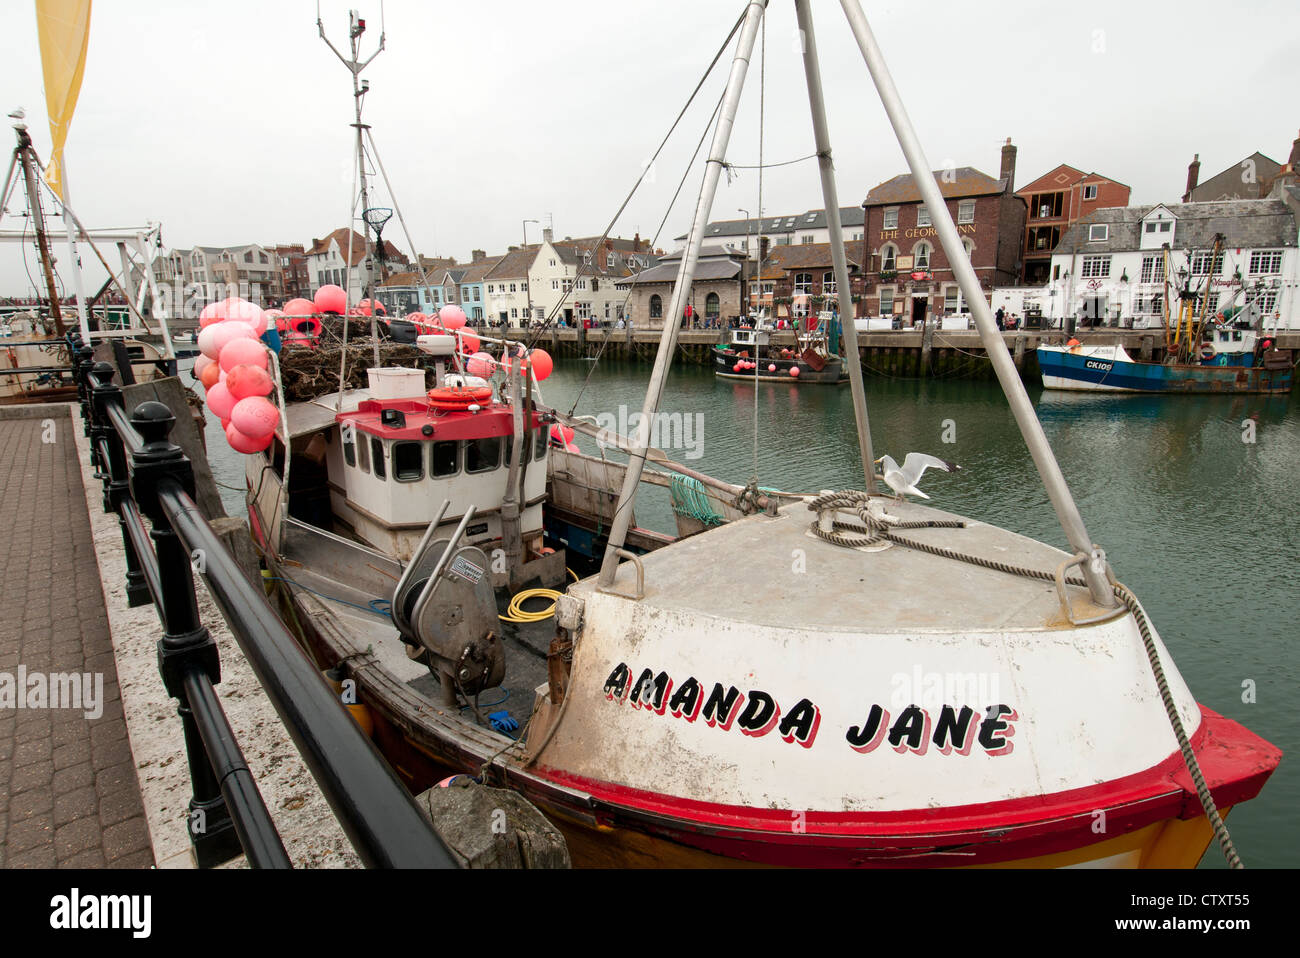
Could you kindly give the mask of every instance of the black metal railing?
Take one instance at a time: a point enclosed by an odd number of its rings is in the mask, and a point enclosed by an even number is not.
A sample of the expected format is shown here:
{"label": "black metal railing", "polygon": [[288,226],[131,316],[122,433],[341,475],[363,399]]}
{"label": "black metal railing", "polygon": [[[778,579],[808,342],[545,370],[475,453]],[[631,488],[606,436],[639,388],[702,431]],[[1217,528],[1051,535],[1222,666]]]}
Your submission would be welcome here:
{"label": "black metal railing", "polygon": [[221,674],[217,646],[199,617],[193,577],[192,557],[203,557],[198,569],[240,647],[359,857],[369,867],[457,867],[454,859],[404,787],[311,663],[261,593],[250,583],[195,504],[192,463],[168,437],[176,419],[165,404],[148,400],[128,415],[111,364],[94,362],[91,349],[74,333],[68,337],[83,420],[97,477],[103,481],[104,511],[118,515],[126,557],[128,602],[132,606],[155,605],[164,631],[158,645],[159,668],[168,693],[178,701],[192,784],[188,830],[200,867],[212,867],[243,852],[253,867],[288,868],[292,865],[215,692]]}

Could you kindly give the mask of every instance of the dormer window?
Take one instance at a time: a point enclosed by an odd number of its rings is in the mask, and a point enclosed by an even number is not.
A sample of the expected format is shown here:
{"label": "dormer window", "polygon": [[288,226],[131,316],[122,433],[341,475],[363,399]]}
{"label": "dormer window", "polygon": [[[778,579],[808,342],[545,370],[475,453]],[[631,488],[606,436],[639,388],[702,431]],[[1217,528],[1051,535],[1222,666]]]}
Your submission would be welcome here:
{"label": "dormer window", "polygon": [[1089,234],[1088,236],[1089,242],[1099,242],[1108,240],[1108,224],[1094,224],[1089,226]]}

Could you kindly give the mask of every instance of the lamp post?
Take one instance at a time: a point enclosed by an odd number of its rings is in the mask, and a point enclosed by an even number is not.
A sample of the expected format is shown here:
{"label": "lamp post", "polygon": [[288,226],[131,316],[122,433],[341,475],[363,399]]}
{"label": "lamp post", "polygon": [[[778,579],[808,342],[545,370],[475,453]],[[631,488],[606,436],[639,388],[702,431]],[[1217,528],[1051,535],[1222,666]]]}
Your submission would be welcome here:
{"label": "lamp post", "polygon": [[[527,294],[527,313],[524,325],[524,328],[529,328],[532,324],[531,288],[529,275],[526,269],[524,286]],[[523,248],[525,252],[527,248],[526,227],[528,223],[540,224],[540,221],[533,219],[524,219],[522,222],[523,236]]]}

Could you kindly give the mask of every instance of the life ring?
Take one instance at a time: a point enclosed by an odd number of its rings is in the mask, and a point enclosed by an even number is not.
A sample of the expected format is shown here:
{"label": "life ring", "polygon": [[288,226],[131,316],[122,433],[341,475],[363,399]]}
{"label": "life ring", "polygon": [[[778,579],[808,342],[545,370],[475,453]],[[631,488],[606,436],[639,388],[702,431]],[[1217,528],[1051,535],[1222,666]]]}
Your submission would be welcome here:
{"label": "life ring", "polygon": [[492,389],[487,386],[476,387],[456,386],[454,387],[439,387],[429,391],[428,400],[431,407],[442,409],[464,409],[474,404],[479,404],[492,399]]}

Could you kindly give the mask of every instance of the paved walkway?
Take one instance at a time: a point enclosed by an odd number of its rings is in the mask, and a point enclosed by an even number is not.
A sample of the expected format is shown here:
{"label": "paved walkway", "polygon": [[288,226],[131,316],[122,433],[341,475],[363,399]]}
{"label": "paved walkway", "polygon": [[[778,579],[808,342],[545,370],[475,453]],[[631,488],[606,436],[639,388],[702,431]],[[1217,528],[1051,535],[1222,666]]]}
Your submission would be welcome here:
{"label": "paved walkway", "polygon": [[[154,862],[132,754],[128,742],[111,640],[72,429],[79,428],[65,413],[51,419],[0,419],[0,867],[86,867],[149,868]],[[19,695],[28,703],[52,673],[102,674],[102,699],[73,707],[15,708]],[[102,715],[88,718],[86,705],[102,706]],[[25,672],[27,689],[15,687]]]}

